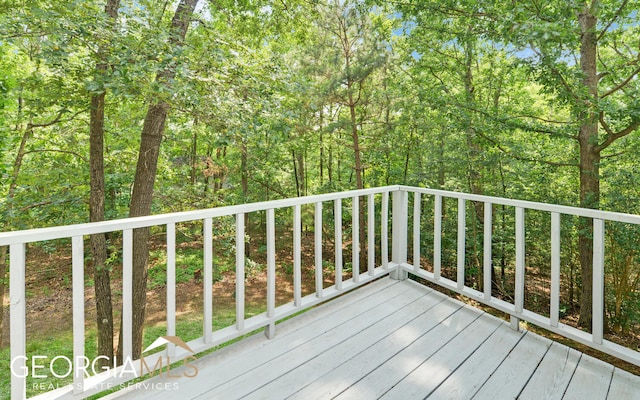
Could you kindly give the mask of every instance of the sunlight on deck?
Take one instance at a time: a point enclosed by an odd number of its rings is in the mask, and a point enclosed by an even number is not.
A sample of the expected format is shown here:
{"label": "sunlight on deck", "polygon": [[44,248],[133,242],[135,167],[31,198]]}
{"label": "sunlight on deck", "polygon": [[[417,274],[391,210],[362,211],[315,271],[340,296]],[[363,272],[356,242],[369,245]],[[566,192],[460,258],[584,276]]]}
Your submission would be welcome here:
{"label": "sunlight on deck", "polygon": [[[279,332],[272,341],[258,334],[196,361],[200,371],[196,379],[179,379],[180,399],[259,399],[272,398],[309,399],[424,399],[494,399],[515,398],[528,399],[579,398],[620,400],[640,398],[640,378],[528,331],[517,332],[511,329],[508,323],[412,281],[382,279],[276,326]],[[126,390],[112,395],[108,399],[174,398],[175,392]],[[166,383],[169,379],[156,377],[148,382]]]}

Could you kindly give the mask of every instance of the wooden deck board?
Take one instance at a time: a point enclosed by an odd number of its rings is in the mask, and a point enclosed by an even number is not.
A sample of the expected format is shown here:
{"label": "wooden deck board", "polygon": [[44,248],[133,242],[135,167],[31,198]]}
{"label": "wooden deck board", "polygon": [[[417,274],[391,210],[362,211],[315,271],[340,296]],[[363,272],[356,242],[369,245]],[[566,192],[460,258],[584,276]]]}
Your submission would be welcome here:
{"label": "wooden deck board", "polygon": [[635,400],[640,399],[640,388],[638,382],[638,377],[618,368],[615,368],[613,377],[607,397],[608,400],[625,399],[633,399]]}
{"label": "wooden deck board", "polygon": [[[288,398],[301,400],[332,398],[345,390],[366,376],[407,347],[407,345],[412,345],[424,352],[427,345],[438,349],[438,338],[445,338],[438,333],[444,329],[444,322],[460,329],[473,321],[477,316],[470,312],[458,312],[462,306],[451,302],[445,302],[431,312],[422,315],[389,335],[366,350],[361,352],[349,360],[345,360],[336,368],[315,380]],[[432,327],[431,322],[439,321],[439,324]],[[432,320],[421,320],[429,318]]]}
{"label": "wooden deck board", "polygon": [[553,341],[534,335],[527,335],[516,345],[506,358],[484,383],[480,389],[473,395],[473,399],[493,400],[516,399],[521,390],[531,377],[551,345]]}
{"label": "wooden deck board", "polygon": [[[108,399],[301,399],[410,399],[582,399],[640,400],[640,378],[530,332],[515,332],[503,321],[411,281],[399,282],[384,278],[278,325],[273,341],[257,334],[197,360],[198,376],[193,378],[154,377],[146,382],[162,390],[124,390],[110,395]],[[167,384],[179,386],[179,390],[166,390]]]}
{"label": "wooden deck board", "polygon": [[501,324],[498,320],[490,318],[480,318],[476,321],[479,328],[471,332],[464,331],[456,336],[457,343],[451,343],[438,351],[433,357],[429,358],[382,397],[386,399],[422,399],[427,397],[438,398],[470,398],[474,387],[484,382],[482,374],[486,374],[493,370],[520,338],[521,334],[512,330],[498,329]]}
{"label": "wooden deck board", "polygon": [[[389,279],[382,279],[369,284],[366,290],[357,290],[341,298],[338,302],[332,301],[321,305],[308,312],[286,321],[278,326],[275,340],[267,340],[261,333],[244,339],[241,345],[231,345],[197,361],[199,373],[196,377],[179,382],[181,398],[188,399],[197,396],[207,388],[214,387],[232,379],[258,364],[268,361],[268,356],[276,351],[285,352],[322,334],[330,328],[324,318],[330,315],[335,324],[346,323],[356,315],[380,304],[389,298],[403,294],[406,289]],[[171,399],[175,393],[165,390],[145,390],[143,398],[154,399]],[[137,399],[143,395],[142,391],[126,389],[106,398],[116,398]],[[160,378],[153,378],[149,381],[159,382]],[[180,374],[180,368],[175,373]],[[213,381],[212,376],[217,377]]]}
{"label": "wooden deck board", "polygon": [[[494,321],[486,321],[480,318],[476,318],[473,323],[457,333],[455,329],[438,332],[441,338],[437,345],[431,346],[427,345],[423,348],[416,348],[409,346],[395,357],[346,391],[339,399],[376,398],[382,396],[388,398],[403,398],[412,397],[414,392],[422,392],[426,395],[430,392],[453,371],[497,328],[498,324]],[[425,372],[429,375],[429,379],[421,379]]]}
{"label": "wooden deck board", "polygon": [[496,370],[516,345],[523,339],[524,335],[513,330],[497,329],[468,359],[433,392],[428,397],[435,399],[447,399],[456,400],[470,399],[477,390],[492,376],[492,372]]}
{"label": "wooden deck board", "polygon": [[[252,392],[246,399],[256,399],[261,398],[263,390],[267,392],[279,393],[284,397],[291,395],[304,386],[307,382],[311,382],[332,370],[339,361],[346,359],[350,359],[356,355],[365,351],[397,330],[398,326],[402,326],[416,319],[411,316],[420,315],[425,316],[440,300],[434,296],[425,296],[403,307],[409,312],[396,312],[387,316],[376,323],[357,333],[349,335],[348,339],[337,344],[318,356],[291,370],[261,388],[261,390]],[[437,325],[439,321],[432,321],[431,326]],[[283,362],[289,362],[287,357]]]}
{"label": "wooden deck board", "polygon": [[583,354],[565,394],[564,398],[571,399],[605,400],[611,383],[614,367],[610,365],[585,354]]}
{"label": "wooden deck board", "polygon": [[574,373],[582,353],[557,343],[553,343],[531,378],[517,398],[524,400],[537,400],[542,399],[555,400],[562,399],[566,389]]}
{"label": "wooden deck board", "polygon": [[[254,363],[254,368],[211,390],[203,393],[195,399],[210,399],[214,395],[219,398],[228,399],[242,398],[267,385],[272,381],[292,371],[298,372],[306,361],[321,356],[324,352],[333,348],[355,336],[362,334],[376,334],[375,329],[384,329],[386,325],[377,323],[390,317],[389,326],[399,323],[406,318],[407,313],[399,313],[395,311],[404,308],[421,296],[420,290],[411,290],[401,296],[396,296],[352,318],[348,324],[343,324],[329,330],[300,346],[287,352],[280,352],[278,357],[274,351],[268,363],[260,364]],[[331,323],[330,316],[326,322]],[[304,375],[299,377],[304,380]],[[281,341],[285,346],[286,342]]]}

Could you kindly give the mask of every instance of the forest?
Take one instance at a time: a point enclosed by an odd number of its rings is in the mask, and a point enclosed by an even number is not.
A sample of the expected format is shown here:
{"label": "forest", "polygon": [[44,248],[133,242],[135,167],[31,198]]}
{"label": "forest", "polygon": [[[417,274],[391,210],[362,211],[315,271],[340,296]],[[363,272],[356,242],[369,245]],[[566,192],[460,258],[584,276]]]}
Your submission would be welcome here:
{"label": "forest", "polygon": [[[640,0],[540,0],[507,2],[492,0],[173,0],[0,0],[0,232],[91,222],[397,184],[640,214],[640,97]],[[637,349],[640,338],[631,332],[640,324],[640,270],[637,226],[618,224],[607,228],[607,331]],[[563,310],[585,328],[590,326],[591,227],[585,220],[562,220],[567,250],[562,253]],[[94,234],[90,240],[89,262],[96,298],[111,298],[114,238]],[[144,296],[153,279],[146,267],[155,250],[152,231],[137,230],[134,264],[144,285],[135,293]],[[547,232],[535,227],[548,223],[533,216],[526,237],[533,244],[527,267],[542,270],[549,252]],[[118,324],[110,307],[97,307],[98,353],[114,355],[113,333]],[[0,248],[0,299],[7,295],[8,248]],[[494,265],[509,271],[515,261],[503,253],[495,243]],[[471,239],[467,249],[470,269],[477,263],[477,247]],[[504,237],[513,236],[510,215],[501,217]],[[184,236],[202,240],[196,227],[185,227]],[[52,255],[58,245],[42,245],[38,252]],[[220,240],[233,235],[229,227],[220,226]]]}

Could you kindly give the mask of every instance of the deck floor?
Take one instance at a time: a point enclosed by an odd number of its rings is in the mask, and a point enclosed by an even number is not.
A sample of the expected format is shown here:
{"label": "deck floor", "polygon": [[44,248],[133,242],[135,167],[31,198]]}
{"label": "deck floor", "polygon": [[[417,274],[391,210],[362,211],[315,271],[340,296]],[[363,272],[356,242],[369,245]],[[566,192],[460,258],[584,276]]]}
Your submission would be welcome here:
{"label": "deck floor", "polygon": [[515,332],[502,320],[411,281],[399,281],[384,278],[278,325],[275,339],[269,340],[263,335],[255,335],[196,361],[198,375],[194,378],[153,378],[108,397],[114,399],[340,399],[528,399],[537,400],[568,399],[611,400],[640,399],[640,377],[530,332]]}

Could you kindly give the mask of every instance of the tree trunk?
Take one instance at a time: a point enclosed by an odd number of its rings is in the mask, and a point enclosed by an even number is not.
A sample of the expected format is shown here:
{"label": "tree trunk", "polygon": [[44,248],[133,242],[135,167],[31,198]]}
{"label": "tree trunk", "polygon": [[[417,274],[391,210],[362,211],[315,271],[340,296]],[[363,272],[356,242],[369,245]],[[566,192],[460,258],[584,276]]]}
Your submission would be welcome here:
{"label": "tree trunk", "polygon": [[197,118],[194,122],[194,126],[191,146],[190,153],[190,179],[191,185],[195,185],[197,181],[197,144],[198,134],[197,129],[198,121]]}
{"label": "tree trunk", "polygon": [[[131,201],[129,217],[145,216],[150,214],[160,146],[164,132],[165,123],[169,107],[163,100],[150,106],[144,121],[132,196]],[[134,229],[133,242],[133,330],[132,346],[134,359],[138,359],[141,353],[143,330],[146,306],[146,292],[149,228]],[[125,333],[123,331],[119,337],[123,338]],[[122,355],[117,358],[122,361]],[[119,345],[119,351],[123,350]]]}
{"label": "tree trunk", "polygon": [[[154,98],[151,103],[145,118],[141,135],[139,154],[131,199],[129,217],[150,215],[153,193],[160,147],[165,129],[165,124],[169,109],[169,104],[162,99]],[[132,355],[135,360],[141,356],[146,303],[147,269],[149,228],[134,229],[133,240],[133,309]],[[171,23],[170,43],[173,48],[183,46],[190,20],[198,0],[180,0]],[[170,82],[175,76],[175,63],[158,72],[156,82],[165,87],[170,89]],[[126,333],[121,331],[118,360],[122,360],[122,339]]]}
{"label": "tree trunk", "polygon": [[246,140],[245,138],[240,138],[241,154],[241,187],[243,199],[243,202],[246,202],[248,197],[248,150]]}
{"label": "tree trunk", "polygon": [[339,147],[342,145],[343,141],[342,134],[343,134],[342,130],[338,130],[338,144],[339,144],[337,148],[336,173],[337,174],[336,181],[339,185],[341,181],[341,171],[342,151],[342,147]]}
{"label": "tree trunk", "polygon": [[[598,114],[597,110],[598,90],[597,63],[596,65],[597,49],[596,25],[597,19],[587,5],[578,16],[581,33],[580,66],[584,75],[583,84],[588,93],[580,106],[579,120],[580,124],[578,140],[580,149],[580,207],[599,209],[600,183],[599,171],[600,157],[600,152],[597,147],[598,143]],[[579,256],[581,268],[582,287],[580,299],[580,312],[579,325],[587,329],[591,329],[592,319],[593,239],[593,227],[591,219],[582,218],[580,223],[579,236]]]}
{"label": "tree trunk", "polygon": [[[10,178],[9,189],[7,197],[7,202],[9,209],[9,221],[11,221],[13,212],[13,201],[15,194],[15,190],[17,186],[17,182],[24,157],[26,153],[26,144],[33,132],[32,124],[28,124],[27,128],[24,132],[21,141],[14,163],[12,174]],[[6,256],[8,247],[3,245],[0,249],[0,347],[2,344],[2,335],[4,324],[4,296],[7,284],[7,263]],[[18,123],[15,129],[20,129],[20,124]],[[9,228],[12,223],[9,222]]]}
{"label": "tree trunk", "polygon": [[322,187],[324,183],[323,174],[324,153],[323,132],[323,105],[320,109],[319,120],[319,167],[320,187]]}
{"label": "tree trunk", "polygon": [[[106,238],[105,234],[90,235],[90,246],[93,262],[94,287],[96,302],[96,312],[98,355],[109,359],[100,358],[99,367],[111,365],[114,354],[113,342],[114,332],[110,272],[105,264],[107,259]],[[91,95],[90,128],[90,190],[89,213],[91,222],[99,222],[105,220],[105,189],[104,166],[104,122],[105,100],[106,92]],[[105,6],[105,12],[114,23],[118,15],[119,0],[109,0]],[[108,65],[100,61],[96,66],[96,75],[104,75],[107,71]],[[100,56],[105,49],[99,49]]]}
{"label": "tree trunk", "polygon": [[306,196],[308,195],[309,182],[309,178],[308,167],[309,163],[307,162],[308,158],[308,154],[306,149],[305,148],[303,155],[303,162],[304,168],[303,172],[304,180],[304,190],[303,195]]}
{"label": "tree trunk", "polygon": [[[361,154],[359,140],[359,134],[357,125],[356,104],[350,91],[349,98],[349,102],[352,137],[354,151],[356,182],[357,189],[364,189],[363,176],[363,169],[361,159]],[[360,265],[366,265],[367,259],[366,252],[363,250],[367,248],[367,239],[365,229],[365,196],[359,196],[359,233]]]}
{"label": "tree trunk", "polygon": [[411,156],[413,146],[415,145],[414,140],[414,134],[415,128],[413,125],[410,129],[410,135],[408,140],[406,149],[404,166],[403,173],[403,184],[406,185],[409,183],[407,181],[408,177],[408,173],[410,161],[410,154]]}
{"label": "tree trunk", "polygon": [[297,180],[299,183],[299,196],[304,196],[306,193],[306,189],[305,180],[306,182],[305,171],[304,152],[305,151],[301,150],[295,153],[297,166],[297,173],[298,175]]}
{"label": "tree trunk", "polygon": [[329,185],[332,185],[333,181],[333,149],[331,144],[330,142],[328,152],[329,150],[328,158],[327,169],[328,177],[328,181]]}
{"label": "tree trunk", "polygon": [[[243,200],[245,204],[248,200],[248,149],[247,142],[246,138],[242,137],[240,138],[241,150],[241,185]],[[250,232],[250,213],[244,213],[244,219],[245,229]],[[245,256],[250,259],[251,253],[251,249],[250,242],[245,242]]]}
{"label": "tree trunk", "polygon": [[[100,366],[110,365],[113,357],[113,317],[111,293],[110,273],[105,264],[107,259],[106,239],[105,234],[90,235],[90,246],[93,262],[94,287],[96,300],[96,319],[97,325],[98,355],[105,357],[109,360],[100,359]],[[105,216],[105,190],[103,150],[104,146],[104,105],[105,93],[92,96],[91,100],[90,127],[90,197],[89,206],[90,222],[96,222],[103,221]]]}
{"label": "tree trunk", "polygon": [[305,164],[304,155],[303,151],[298,151],[292,150],[292,155],[294,174],[296,186],[296,193],[298,197],[306,195],[306,183]]}
{"label": "tree trunk", "polygon": [[14,198],[15,194],[15,190],[17,186],[17,182],[24,157],[26,153],[26,144],[33,134],[33,127],[30,122],[27,127],[22,136],[21,142],[14,162],[11,178],[9,186],[8,196],[8,203],[10,208],[12,208],[12,202]]}
{"label": "tree trunk", "polygon": [[301,196],[300,187],[300,185],[298,171],[296,160],[296,155],[294,150],[292,150],[292,159],[293,163],[294,175],[296,187],[296,196],[299,197]]}
{"label": "tree trunk", "polygon": [[[222,168],[219,174],[216,178],[215,191],[221,190],[226,177],[227,171],[226,167]],[[221,148],[217,148],[216,153],[216,161],[218,165],[222,165],[223,162],[226,157],[227,149],[226,145]]]}
{"label": "tree trunk", "polygon": [[[473,71],[474,53],[473,45],[470,43],[465,43],[465,73],[463,78],[465,89],[465,100],[469,109],[466,113],[465,124],[466,138],[468,149],[468,176],[471,193],[480,195],[484,193],[481,180],[481,173],[480,156],[482,150],[477,140],[477,136],[475,130],[475,121],[471,110],[475,108],[476,101]],[[476,215],[479,221],[483,219],[483,203],[474,203],[476,206]],[[468,39],[469,41],[474,39]]]}
{"label": "tree trunk", "polygon": [[447,131],[444,125],[440,130],[440,134],[438,137],[438,142],[437,151],[438,157],[437,161],[438,169],[438,177],[437,175],[438,189],[442,190],[445,188],[446,176],[446,171],[445,148]]}
{"label": "tree trunk", "polygon": [[[481,171],[480,155],[482,151],[477,139],[474,116],[471,110],[475,109],[476,100],[474,83],[473,66],[475,54],[475,38],[471,31],[473,27],[469,27],[466,40],[464,44],[465,54],[465,69],[463,78],[465,90],[465,100],[469,109],[465,112],[465,126],[468,157],[468,174],[469,186],[471,193],[481,195],[483,194],[483,188],[481,180],[482,176]],[[473,249],[471,257],[467,257],[479,271],[481,268],[479,253],[478,241],[479,224],[482,224],[484,219],[484,203],[478,202],[472,202],[475,212],[471,222],[471,233],[473,236],[471,245]]]}

